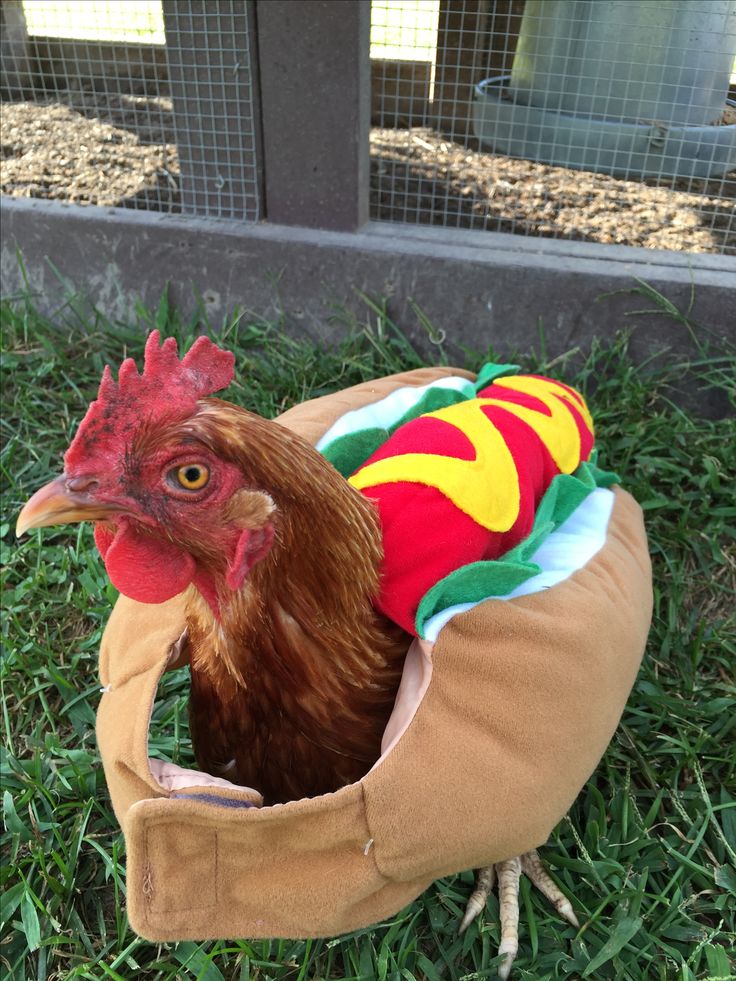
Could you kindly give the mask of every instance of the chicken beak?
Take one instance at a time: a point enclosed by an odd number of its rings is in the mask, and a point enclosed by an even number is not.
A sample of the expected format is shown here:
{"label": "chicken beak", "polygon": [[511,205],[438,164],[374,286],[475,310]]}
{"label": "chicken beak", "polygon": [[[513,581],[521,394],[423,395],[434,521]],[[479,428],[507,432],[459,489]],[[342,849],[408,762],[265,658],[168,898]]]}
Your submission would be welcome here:
{"label": "chicken beak", "polygon": [[86,480],[81,481],[62,475],[37,491],[23,507],[16,524],[16,536],[20,536],[32,528],[92,520],[92,521],[108,519],[113,508],[95,499],[91,491],[96,485],[96,481]]}

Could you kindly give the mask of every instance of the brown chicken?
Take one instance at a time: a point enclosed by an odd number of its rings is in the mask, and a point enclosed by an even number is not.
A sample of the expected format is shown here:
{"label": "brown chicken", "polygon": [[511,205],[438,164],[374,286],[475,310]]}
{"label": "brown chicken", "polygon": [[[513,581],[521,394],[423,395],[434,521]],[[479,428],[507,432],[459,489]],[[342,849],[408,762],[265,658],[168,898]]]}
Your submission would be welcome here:
{"label": "brown chicken", "polygon": [[[328,792],[361,778],[380,755],[381,737],[392,709],[410,636],[375,609],[382,557],[382,535],[377,509],[307,442],[288,429],[209,395],[231,382],[234,358],[201,337],[180,362],[173,338],[160,345],[155,331],[146,344],[145,370],[141,376],[130,358],[121,366],[117,384],[106,368],[100,389],[65,456],[64,474],[35,494],[18,519],[18,534],[31,527],[86,520],[95,521],[95,538],[112,581],[122,593],[141,602],[160,603],[186,591],[187,645],[191,667],[190,721],[196,760],[203,771],[261,791],[267,804]],[[513,953],[520,859],[498,866],[505,921],[503,951]],[[567,917],[575,921],[569,904],[540,868],[535,852],[521,859],[524,869]],[[491,885],[493,870],[484,871],[462,927],[481,910]]]}
{"label": "brown chicken", "polygon": [[[190,585],[187,606],[191,672],[190,723],[198,764],[204,770],[260,790],[268,803],[324,793],[359,779],[380,755],[381,738],[392,709],[409,638],[371,607],[370,598],[377,593],[381,550],[377,515],[366,499],[353,491],[329,464],[297,435],[280,426],[274,440],[274,424],[222,401],[203,402],[182,428],[174,426],[164,435],[170,446],[192,437],[216,458],[233,463],[247,478],[226,505],[226,521],[200,522],[176,531],[178,545],[193,554],[211,581],[202,593]],[[228,585],[230,561],[222,533],[232,522],[248,531],[249,564],[268,543],[268,551],[237,590]]]}
{"label": "brown chicken", "polygon": [[95,536],[112,581],[124,594],[145,602],[161,602],[187,589],[187,642],[191,666],[190,724],[196,758],[201,770],[259,790],[268,804],[322,794],[359,779],[379,756],[382,734],[392,708],[410,638],[373,609],[371,598],[377,593],[382,541],[376,511],[315,449],[292,431],[218,399],[197,398],[227,384],[232,372],[232,356],[201,338],[180,364],[172,338],[161,347],[154,333],[146,346],[146,370],[141,377],[130,360],[122,366],[118,386],[106,370],[101,388],[65,457],[65,474],[33,497],[21,519],[27,526],[93,519],[97,523]]}

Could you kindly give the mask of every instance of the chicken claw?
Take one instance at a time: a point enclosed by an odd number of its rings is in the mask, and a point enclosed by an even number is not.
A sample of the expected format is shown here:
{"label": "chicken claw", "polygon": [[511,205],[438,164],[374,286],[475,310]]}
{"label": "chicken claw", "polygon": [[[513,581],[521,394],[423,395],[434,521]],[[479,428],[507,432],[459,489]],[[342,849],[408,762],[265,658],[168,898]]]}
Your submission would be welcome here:
{"label": "chicken claw", "polygon": [[522,855],[481,869],[477,873],[476,888],[469,898],[464,916],[459,928],[459,934],[463,932],[485,907],[486,902],[497,877],[498,885],[501,938],[498,953],[506,956],[498,970],[498,977],[503,981],[509,977],[513,963],[518,951],[519,893],[519,882],[522,871],[553,905],[562,916],[575,927],[579,927],[579,922],[570,903],[544,869],[536,849]]}

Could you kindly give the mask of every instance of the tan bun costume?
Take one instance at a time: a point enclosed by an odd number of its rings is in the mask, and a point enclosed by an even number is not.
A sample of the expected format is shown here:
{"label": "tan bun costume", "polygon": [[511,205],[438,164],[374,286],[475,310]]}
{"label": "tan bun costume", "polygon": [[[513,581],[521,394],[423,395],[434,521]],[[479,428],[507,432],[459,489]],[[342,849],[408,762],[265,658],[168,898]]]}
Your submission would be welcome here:
{"label": "tan bun costume", "polygon": [[[642,657],[651,616],[651,570],[640,508],[628,493],[616,487],[604,545],[573,575],[547,590],[507,600],[489,599],[449,620],[434,643],[414,641],[381,759],[359,782],[322,796],[263,808],[257,792],[147,757],[151,710],[159,678],[176,656],[176,643],[185,628],[181,596],[161,605],[143,605],[121,596],[103,636],[100,665],[103,690],[97,721],[98,739],[113,805],[127,840],[127,908],[133,930],[151,940],[330,936],[361,928],[394,914],[441,876],[516,856],[544,843],[595,768],[615,731]],[[420,369],[368,383],[294,407],[277,420],[315,443],[344,412],[381,399],[399,386],[419,386],[459,370]]]}

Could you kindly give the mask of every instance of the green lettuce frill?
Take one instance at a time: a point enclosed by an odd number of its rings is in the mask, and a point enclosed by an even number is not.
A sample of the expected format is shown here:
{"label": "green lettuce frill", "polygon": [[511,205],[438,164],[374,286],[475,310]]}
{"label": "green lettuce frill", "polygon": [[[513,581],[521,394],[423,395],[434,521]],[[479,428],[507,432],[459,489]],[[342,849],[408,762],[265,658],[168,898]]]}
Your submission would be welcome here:
{"label": "green lettuce frill", "polygon": [[573,474],[561,474],[554,478],[538,507],[532,531],[525,539],[499,559],[472,563],[454,571],[435,584],[424,596],[419,604],[415,623],[418,636],[424,637],[424,627],[427,621],[436,614],[459,604],[479,602],[491,596],[505,596],[529,579],[539,574],[543,569],[530,559],[547,537],[561,526],[595,488],[608,488],[620,481],[616,474],[597,468],[595,450],[589,461],[581,464]]}
{"label": "green lettuce frill", "polygon": [[401,426],[418,417],[464,401],[489,385],[497,378],[518,373],[520,366],[513,364],[499,364],[487,363],[481,368],[475,383],[467,382],[468,391],[439,387],[428,387],[412,407],[386,427],[370,426],[352,431],[329,442],[321,451],[328,461],[346,478],[355,473],[376,450]]}

